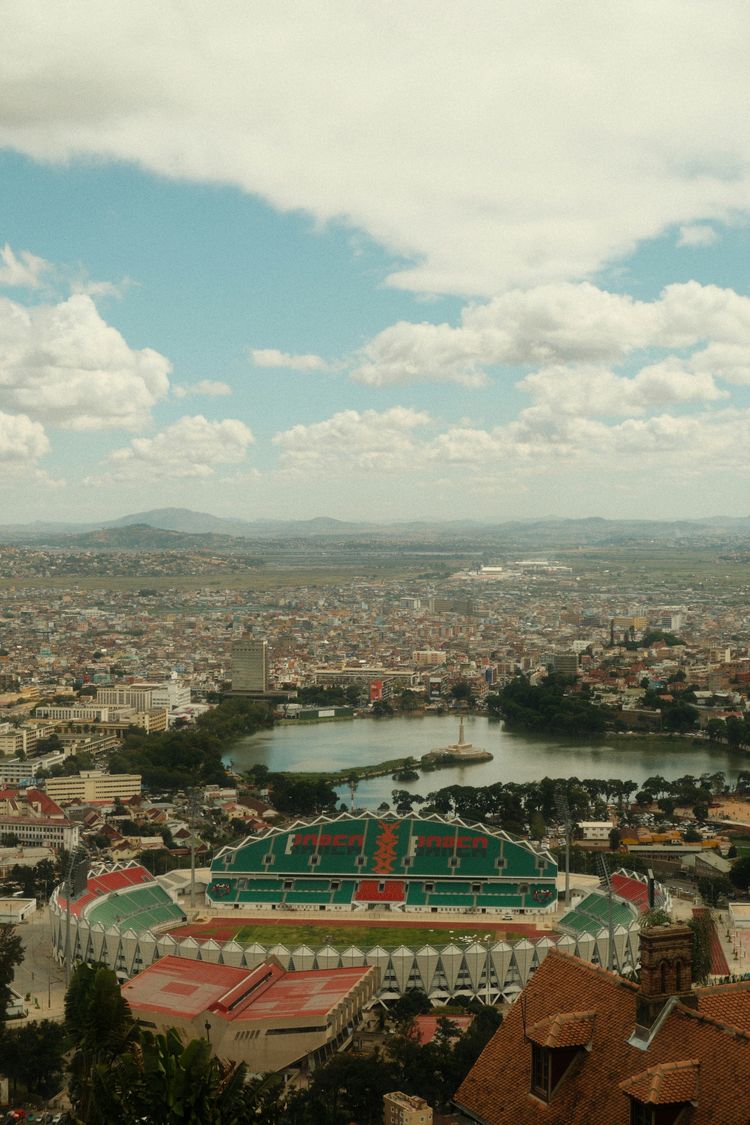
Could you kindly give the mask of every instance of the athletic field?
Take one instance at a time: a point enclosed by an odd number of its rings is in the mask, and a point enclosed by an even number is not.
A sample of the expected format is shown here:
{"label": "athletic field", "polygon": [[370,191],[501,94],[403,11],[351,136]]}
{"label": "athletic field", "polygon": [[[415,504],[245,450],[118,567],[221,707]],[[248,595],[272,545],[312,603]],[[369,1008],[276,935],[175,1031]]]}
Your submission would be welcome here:
{"label": "athletic field", "polygon": [[301,920],[296,918],[215,918],[203,923],[187,924],[168,931],[178,941],[190,936],[200,943],[213,939],[220,943],[234,940],[243,945],[256,943],[266,946],[281,944],[291,948],[306,945],[316,949],[328,943],[339,948],[353,945],[366,949],[379,945],[388,949],[404,945],[411,947],[433,944],[445,945],[453,939],[463,943],[473,940],[511,941],[527,938],[532,940],[546,936],[555,940],[556,936],[549,931],[518,923],[502,926],[485,919],[481,922],[455,920],[433,923],[427,926],[408,920],[401,921],[368,919],[358,923],[349,920],[345,922],[330,917]]}

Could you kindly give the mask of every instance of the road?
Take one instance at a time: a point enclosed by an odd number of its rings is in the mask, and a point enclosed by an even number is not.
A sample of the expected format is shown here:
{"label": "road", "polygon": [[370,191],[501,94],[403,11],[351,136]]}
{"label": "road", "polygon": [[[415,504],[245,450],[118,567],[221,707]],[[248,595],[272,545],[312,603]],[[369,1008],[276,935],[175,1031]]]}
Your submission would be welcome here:
{"label": "road", "polygon": [[65,993],[64,972],[52,956],[51,931],[48,909],[44,907],[36,912],[28,921],[17,925],[16,930],[23,942],[25,953],[24,961],[17,967],[12,987],[24,997],[29,996],[26,1002],[29,1010],[27,1019],[62,1019]]}

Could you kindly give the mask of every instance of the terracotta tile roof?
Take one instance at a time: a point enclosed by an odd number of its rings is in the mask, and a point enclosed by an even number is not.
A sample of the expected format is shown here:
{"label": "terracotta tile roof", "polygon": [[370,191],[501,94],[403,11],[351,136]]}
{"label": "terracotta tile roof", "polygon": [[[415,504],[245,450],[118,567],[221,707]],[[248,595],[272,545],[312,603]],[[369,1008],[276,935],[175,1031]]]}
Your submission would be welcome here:
{"label": "terracotta tile roof", "polygon": [[596,1018],[596,1010],[577,1012],[558,1013],[539,1021],[527,1029],[527,1038],[541,1046],[552,1048],[579,1047],[587,1045],[591,1039]]}
{"label": "terracotta tile roof", "polygon": [[[749,1125],[750,1109],[745,1098],[737,1094],[750,1083],[750,1033],[729,1026],[701,1011],[671,1000],[648,1040],[630,1043],[636,1024],[637,986],[613,974],[554,949],[547,956],[456,1093],[455,1104],[484,1125],[534,1125],[542,1120],[551,1125],[589,1125],[593,1122],[605,1122],[609,1125],[629,1125],[630,1102],[621,1085],[651,1068],[694,1060],[701,1066],[696,1107],[691,1109],[690,1125]],[[581,1052],[559,1081],[548,1104],[531,1094],[531,1029],[561,1013],[585,1013],[596,1012],[588,1052]],[[698,998],[702,1007],[705,989]]]}
{"label": "terracotta tile roof", "polygon": [[697,990],[699,1013],[710,1017],[719,1023],[750,1032],[750,980]]}
{"label": "terracotta tile roof", "polygon": [[643,1103],[661,1105],[691,1102],[697,1100],[700,1068],[699,1060],[694,1059],[680,1062],[660,1064],[650,1068],[620,1083],[620,1089],[629,1096]]}

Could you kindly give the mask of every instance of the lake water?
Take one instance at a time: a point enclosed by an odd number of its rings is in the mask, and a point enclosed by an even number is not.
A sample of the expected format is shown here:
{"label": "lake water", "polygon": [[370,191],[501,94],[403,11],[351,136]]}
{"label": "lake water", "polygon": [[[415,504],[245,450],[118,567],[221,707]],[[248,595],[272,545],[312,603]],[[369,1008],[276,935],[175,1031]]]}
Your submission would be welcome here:
{"label": "lake water", "polygon": [[[616,747],[605,740],[571,741],[507,731],[501,723],[477,716],[465,717],[465,739],[492,752],[493,761],[447,768],[426,773],[417,782],[395,783],[390,775],[361,782],[356,793],[356,806],[374,810],[382,801],[391,801],[392,790],[397,787],[423,795],[452,784],[481,786],[497,782],[526,782],[549,777],[610,778],[630,779],[640,784],[648,776],[658,774],[670,779],[684,775],[723,770],[731,782],[740,770],[750,769],[750,755],[729,752],[702,742],[698,746],[673,748],[665,738],[663,747],[649,744],[648,749],[635,737],[632,747]],[[239,740],[223,758],[240,772],[262,762],[272,771],[305,771],[334,770],[412,755],[417,758],[428,751],[458,741],[458,722],[456,716],[428,716],[411,718],[369,719],[278,727]],[[341,799],[350,800],[346,789]]]}

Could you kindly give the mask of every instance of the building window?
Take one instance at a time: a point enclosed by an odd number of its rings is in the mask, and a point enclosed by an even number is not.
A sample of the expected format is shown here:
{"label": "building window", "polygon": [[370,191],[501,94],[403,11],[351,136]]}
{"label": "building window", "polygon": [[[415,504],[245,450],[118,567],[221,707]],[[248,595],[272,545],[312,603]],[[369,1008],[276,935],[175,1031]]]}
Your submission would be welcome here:
{"label": "building window", "polygon": [[536,1044],[532,1044],[532,1063],[531,1090],[537,1096],[545,1100],[549,1100],[550,1072],[550,1059],[549,1050]]}
{"label": "building window", "polygon": [[653,1107],[647,1104],[631,1098],[630,1107],[630,1125],[653,1125],[654,1121],[654,1114]]}

